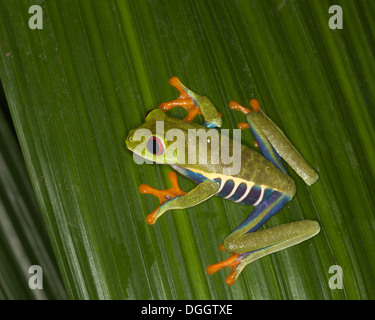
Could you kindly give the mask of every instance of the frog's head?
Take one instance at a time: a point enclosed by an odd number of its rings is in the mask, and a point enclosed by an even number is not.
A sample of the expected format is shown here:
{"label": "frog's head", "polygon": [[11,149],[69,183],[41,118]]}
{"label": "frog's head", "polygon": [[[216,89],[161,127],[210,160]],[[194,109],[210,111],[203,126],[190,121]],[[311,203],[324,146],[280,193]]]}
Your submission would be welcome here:
{"label": "frog's head", "polygon": [[176,146],[176,139],[169,139],[167,132],[173,129],[179,131],[180,135],[180,138],[177,143],[182,144],[186,144],[187,130],[191,125],[191,124],[178,119],[172,118],[168,116],[160,109],[156,109],[149,112],[146,117],[144,124],[137,128],[130,131],[126,140],[127,148],[139,156],[157,163],[176,163],[177,152],[176,148],[169,148],[174,143],[174,147]]}

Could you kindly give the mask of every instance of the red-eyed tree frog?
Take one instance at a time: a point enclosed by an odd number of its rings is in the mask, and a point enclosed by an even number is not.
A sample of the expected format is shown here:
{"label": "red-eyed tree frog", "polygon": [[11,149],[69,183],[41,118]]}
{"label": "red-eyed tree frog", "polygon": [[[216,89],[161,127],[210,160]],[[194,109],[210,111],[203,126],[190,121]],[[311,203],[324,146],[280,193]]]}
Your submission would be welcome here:
{"label": "red-eyed tree frog", "polygon": [[[146,185],[139,186],[139,192],[153,194],[159,198],[160,204],[155,211],[147,216],[146,221],[152,225],[166,210],[188,208],[196,205],[214,196],[218,196],[238,203],[254,206],[253,211],[224,241],[219,248],[232,254],[227,260],[208,266],[206,270],[210,275],[227,266],[232,269],[226,280],[228,285],[234,284],[238,276],[246,265],[264,256],[297,244],[314,236],[321,230],[317,221],[306,220],[288,223],[267,229],[258,230],[264,223],[283,208],[293,197],[296,191],[295,184],[281,163],[282,157],[309,186],[315,183],[318,176],[273,121],[269,119],[259,107],[259,102],[254,99],[249,102],[253,110],[244,107],[232,100],[228,106],[245,114],[247,122],[240,125],[241,128],[250,127],[262,154],[246,146],[240,144],[241,161],[239,170],[234,174],[229,174],[224,169],[229,165],[221,161],[202,163],[188,159],[191,150],[185,154],[183,158],[176,157],[176,148],[171,148],[175,141],[157,133],[158,123],[162,122],[164,131],[178,129],[182,134],[183,142],[188,150],[191,141],[188,130],[219,130],[211,128],[221,127],[222,119],[211,100],[192,91],[182,84],[177,77],[172,77],[168,82],[179,90],[180,95],[176,100],[161,104],[158,109],[152,110],[146,117],[145,123],[138,128],[130,131],[125,143],[129,149],[143,158],[157,163],[170,164],[175,171],[193,180],[198,186],[186,193],[178,187],[176,173],[172,171],[169,175],[173,188],[166,190],[157,190]],[[183,121],[166,115],[165,111],[178,106],[185,108],[189,114]],[[205,122],[201,125],[191,121],[197,114],[202,114]],[[142,139],[136,138],[136,132],[142,128],[144,134]],[[197,161],[202,155],[201,150],[195,151]],[[212,149],[208,148],[203,152],[212,153]],[[208,137],[207,144],[212,143]]]}

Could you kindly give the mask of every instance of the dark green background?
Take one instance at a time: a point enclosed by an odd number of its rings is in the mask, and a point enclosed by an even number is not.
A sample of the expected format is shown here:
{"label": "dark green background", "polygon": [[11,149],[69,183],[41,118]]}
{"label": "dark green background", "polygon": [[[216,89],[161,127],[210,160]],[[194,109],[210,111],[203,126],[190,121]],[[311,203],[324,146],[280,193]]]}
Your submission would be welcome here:
{"label": "dark green background", "polygon": [[[375,298],[374,273],[374,187],[375,119],[374,1],[257,0],[101,1],[2,1],[0,5],[0,75],[22,153],[21,158],[13,133],[3,132],[1,150],[4,159],[14,150],[18,162],[25,162],[68,297],[74,299],[364,299]],[[146,112],[162,102],[174,99],[178,93],[166,83],[173,74],[195,91],[209,96],[223,115],[223,128],[232,128],[245,118],[226,107],[231,99],[246,105],[251,98],[258,98],[263,109],[284,131],[320,175],[319,181],[309,188],[291,171],[297,186],[297,196],[283,211],[267,223],[266,227],[305,218],[319,221],[323,229],[318,236],[300,245],[267,257],[248,266],[234,286],[228,287],[224,282],[227,270],[208,277],[205,267],[226,257],[217,246],[249,213],[251,208],[215,198],[188,210],[168,212],[151,228],[143,218],[157,206],[157,199],[139,194],[137,185],[145,183],[157,188],[169,187],[167,177],[169,168],[155,165],[137,166],[123,143],[128,131],[140,125]],[[16,259],[6,258],[1,251],[1,284],[3,298],[33,297],[24,281],[29,277]],[[0,238],[9,255],[15,254],[10,244],[15,239],[19,239],[26,257],[40,252],[40,248],[22,235],[23,229],[14,221],[15,235]],[[343,30],[330,30],[328,8],[333,4],[342,5],[344,19]],[[343,268],[344,289],[331,290],[328,285],[330,266],[337,263]],[[30,30],[28,8],[33,4],[40,4],[43,10],[43,30]],[[46,287],[59,288],[56,275],[45,275],[45,298],[64,298],[63,290],[48,291]],[[2,188],[11,187],[3,172],[16,176],[13,159],[2,165]],[[26,192],[20,189],[18,202],[34,203],[26,219],[37,220],[35,200],[23,200]],[[49,246],[38,225],[29,225],[26,230]],[[46,255],[32,260],[46,268],[51,265],[52,254],[46,249]],[[1,208],[1,213],[13,221],[15,205]],[[25,175],[12,180],[17,187],[29,183]],[[2,204],[12,198],[16,191],[0,193]],[[249,132],[243,132],[243,141],[250,145],[254,142]],[[180,178],[183,190],[193,187],[191,182]],[[3,288],[13,288],[12,296]]]}

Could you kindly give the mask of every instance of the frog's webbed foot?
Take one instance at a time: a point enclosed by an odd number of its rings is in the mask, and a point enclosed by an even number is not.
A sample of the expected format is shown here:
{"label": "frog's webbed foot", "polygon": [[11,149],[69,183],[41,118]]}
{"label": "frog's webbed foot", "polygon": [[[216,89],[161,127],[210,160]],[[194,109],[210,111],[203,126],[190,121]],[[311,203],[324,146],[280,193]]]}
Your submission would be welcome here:
{"label": "frog's webbed foot", "polygon": [[147,193],[159,197],[160,204],[154,211],[146,217],[146,222],[149,224],[154,224],[157,219],[166,211],[176,209],[184,209],[192,207],[206,200],[215,195],[219,188],[219,184],[216,182],[208,179],[200,183],[193,189],[186,193],[179,188],[177,180],[177,174],[174,172],[170,172],[168,176],[172,184],[172,188],[165,190],[160,190],[152,188],[147,185],[143,185],[139,186],[139,191],[142,193]]}
{"label": "frog's webbed foot", "polygon": [[[244,107],[235,101],[230,101],[229,104],[229,108],[233,109],[231,110],[236,110],[241,112],[246,115],[253,111],[257,112],[261,112],[261,111],[258,99],[254,99],[250,100],[250,106],[251,106],[253,110],[252,110],[248,108]],[[239,129],[246,129],[250,128],[249,124],[245,122],[241,122],[237,125]]]}
{"label": "frog's webbed foot", "polygon": [[[236,110],[241,112],[246,115],[253,111],[257,112],[261,112],[261,111],[258,99],[253,99],[249,101],[252,108],[252,110],[248,108],[244,107],[238,103],[234,101],[230,101],[229,106],[232,110]],[[239,122],[237,125],[238,128],[242,130],[245,129],[250,129],[250,125],[246,122]],[[255,147],[259,147],[259,145],[257,141],[255,139],[254,144]]]}
{"label": "frog's webbed foot", "polygon": [[169,80],[169,84],[175,87],[180,93],[179,97],[173,101],[161,103],[158,107],[164,111],[172,109],[172,108],[181,106],[188,111],[188,116],[183,120],[186,121],[191,122],[197,115],[202,114],[205,120],[205,125],[208,127],[220,127],[222,123],[221,116],[217,111],[215,107],[211,101],[207,97],[199,95],[183,85],[177,77],[171,77]]}
{"label": "frog's webbed foot", "polygon": [[172,184],[172,188],[165,190],[161,190],[155,189],[145,184],[139,185],[139,192],[146,194],[151,194],[159,198],[160,203],[158,207],[151,213],[146,217],[146,222],[149,224],[154,224],[158,217],[165,211],[160,211],[161,205],[168,201],[173,200],[171,199],[187,194],[183,191],[182,191],[178,185],[177,176],[176,172],[170,171],[168,177]]}
{"label": "frog's webbed foot", "polygon": [[164,111],[167,111],[175,107],[179,107],[180,106],[184,108],[188,112],[188,116],[183,120],[191,122],[195,117],[197,115],[202,113],[200,109],[196,104],[193,98],[189,96],[189,94],[185,91],[184,87],[177,77],[171,77],[169,80],[169,84],[175,87],[180,93],[179,97],[173,101],[161,103],[158,107]]}
{"label": "frog's webbed foot", "polygon": [[[241,271],[242,271],[243,267],[241,269],[240,267],[243,257],[242,258],[240,254],[231,253],[230,257],[227,259],[218,263],[211,265],[207,266],[206,270],[208,274],[212,275],[213,274],[219,270],[225,267],[230,267],[231,271],[229,275],[228,275],[226,279],[226,283],[229,285],[233,285]],[[223,246],[224,245],[220,245],[219,248],[222,251],[226,251]]]}

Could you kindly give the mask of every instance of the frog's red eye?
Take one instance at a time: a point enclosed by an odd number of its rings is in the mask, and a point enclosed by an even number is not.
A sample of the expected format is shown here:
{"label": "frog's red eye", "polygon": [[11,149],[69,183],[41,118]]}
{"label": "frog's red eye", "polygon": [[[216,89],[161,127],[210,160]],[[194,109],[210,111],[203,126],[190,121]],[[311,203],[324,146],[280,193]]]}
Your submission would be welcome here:
{"label": "frog's red eye", "polygon": [[162,141],[157,137],[155,136],[151,136],[147,141],[147,148],[149,152],[155,155],[159,156],[163,154],[164,152],[164,145]]}

